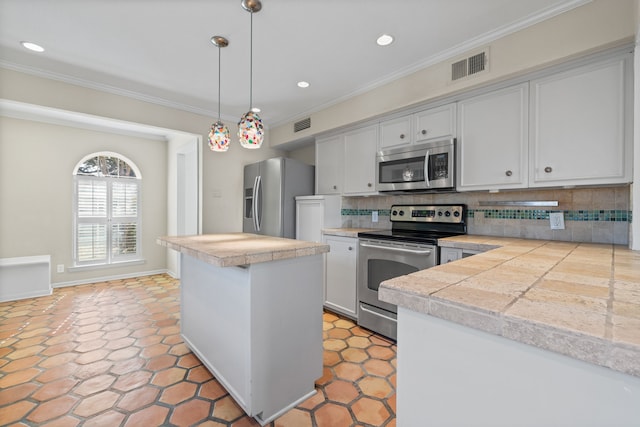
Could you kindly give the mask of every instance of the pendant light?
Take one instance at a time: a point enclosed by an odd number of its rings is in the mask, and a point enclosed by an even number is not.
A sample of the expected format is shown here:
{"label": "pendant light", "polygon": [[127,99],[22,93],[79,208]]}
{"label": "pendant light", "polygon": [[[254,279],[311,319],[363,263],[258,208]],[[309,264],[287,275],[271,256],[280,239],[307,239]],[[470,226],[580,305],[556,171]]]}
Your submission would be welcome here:
{"label": "pendant light", "polygon": [[228,46],[228,40],[221,36],[213,36],[211,39],[211,43],[218,47],[218,119],[212,126],[209,134],[208,141],[211,150],[217,152],[225,152],[228,150],[230,142],[230,132],[226,125],[222,122],[220,117],[221,115],[220,101],[221,79],[221,48]]}
{"label": "pendant light", "polygon": [[243,115],[238,123],[238,137],[243,148],[254,149],[260,148],[264,138],[264,127],[262,121],[253,107],[252,102],[252,58],[253,30],[253,13],[261,11],[262,6],[260,0],[242,0],[241,4],[244,9],[251,13],[250,51],[250,94],[249,111]]}

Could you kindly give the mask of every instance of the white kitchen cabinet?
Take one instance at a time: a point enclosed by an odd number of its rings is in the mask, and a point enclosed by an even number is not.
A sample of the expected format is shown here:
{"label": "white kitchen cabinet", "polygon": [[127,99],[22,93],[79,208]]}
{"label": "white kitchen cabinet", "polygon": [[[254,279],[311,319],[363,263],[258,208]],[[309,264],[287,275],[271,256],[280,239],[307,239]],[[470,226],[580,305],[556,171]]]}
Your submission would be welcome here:
{"label": "white kitchen cabinet", "polygon": [[341,209],[341,201],[342,197],[338,195],[315,195],[311,196],[296,196],[296,239],[315,242],[319,243],[322,242],[322,230],[325,228],[338,228],[342,226]]}
{"label": "white kitchen cabinet", "polygon": [[379,126],[380,132],[380,149],[402,146],[448,136],[455,136],[456,128],[456,107],[454,103],[426,110],[409,115],[380,122]]}
{"label": "white kitchen cabinet", "polygon": [[631,63],[630,54],[625,56],[590,64],[572,70],[531,81],[530,187],[560,186],[631,183],[632,156],[631,118],[631,85],[628,81],[631,75],[630,69]]}
{"label": "white kitchen cabinet", "polygon": [[444,247],[440,247],[440,264],[444,264],[458,260],[462,258],[462,249],[456,248]]}
{"label": "white kitchen cabinet", "polygon": [[375,185],[375,164],[378,141],[378,134],[377,125],[373,125],[354,130],[335,136],[318,140],[316,144],[316,194],[324,194],[367,195],[376,194]]}
{"label": "white kitchen cabinet", "polygon": [[339,135],[316,141],[316,162],[315,166],[316,178],[316,194],[340,194],[343,192],[344,172],[344,139],[343,135]]}
{"label": "white kitchen cabinet", "polygon": [[416,142],[422,142],[427,140],[456,135],[456,105],[453,103],[413,114],[413,128]]}
{"label": "white kitchen cabinet", "polygon": [[523,188],[527,186],[528,108],[528,84],[524,83],[460,101],[458,105],[458,137],[457,144],[458,154],[457,175],[458,179],[457,186],[458,191],[488,190]]}
{"label": "white kitchen cabinet", "polygon": [[325,301],[324,305],[329,309],[352,318],[356,318],[357,314],[356,310],[357,306],[356,282],[358,240],[356,238],[328,235],[324,235],[325,243],[330,246],[330,251],[326,254],[325,275]]}
{"label": "white kitchen cabinet", "polygon": [[345,161],[344,166],[344,194],[349,195],[355,195],[372,194],[376,192],[375,187],[375,175],[378,130],[376,125],[366,127],[349,132],[344,135],[344,157]]}
{"label": "white kitchen cabinet", "polygon": [[411,144],[411,134],[412,132],[411,127],[412,123],[410,115],[405,116],[389,120],[383,121],[379,124],[380,138],[380,150],[384,149]]}

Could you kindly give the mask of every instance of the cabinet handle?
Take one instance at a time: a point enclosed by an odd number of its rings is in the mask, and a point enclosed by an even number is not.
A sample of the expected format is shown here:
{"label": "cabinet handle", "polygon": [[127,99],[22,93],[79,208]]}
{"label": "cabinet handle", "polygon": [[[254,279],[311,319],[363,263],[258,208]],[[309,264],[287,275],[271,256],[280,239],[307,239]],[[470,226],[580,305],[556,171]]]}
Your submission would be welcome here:
{"label": "cabinet handle", "polygon": [[544,168],[544,172],[547,173],[548,173],[552,172],[552,168],[548,166]]}
{"label": "cabinet handle", "polygon": [[404,139],[405,138],[405,134],[400,134],[399,138],[400,136],[400,139]]}
{"label": "cabinet handle", "polygon": [[505,175],[509,177],[512,176],[512,172],[511,170],[507,170],[505,173]]}
{"label": "cabinet handle", "polygon": [[372,187],[372,183],[368,183],[367,185],[370,189]]}
{"label": "cabinet handle", "polygon": [[350,245],[348,248],[349,251],[352,251],[353,249],[352,245],[351,247]]}
{"label": "cabinet handle", "polygon": [[425,129],[421,130],[421,134],[424,135],[428,134],[427,133],[427,131],[428,130]]}
{"label": "cabinet handle", "polygon": [[335,184],[333,187],[334,190],[337,190],[337,186]]}

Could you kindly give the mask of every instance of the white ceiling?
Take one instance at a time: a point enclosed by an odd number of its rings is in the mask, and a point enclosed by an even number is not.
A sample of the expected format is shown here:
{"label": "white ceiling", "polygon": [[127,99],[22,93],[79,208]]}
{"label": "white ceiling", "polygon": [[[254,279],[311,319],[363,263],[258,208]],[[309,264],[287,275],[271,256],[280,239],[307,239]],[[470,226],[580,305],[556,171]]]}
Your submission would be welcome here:
{"label": "white ceiling", "polygon": [[[0,0],[0,66],[123,94],[145,100],[217,117],[218,75],[218,49],[209,42],[212,35],[221,35],[229,39],[229,46],[221,50],[221,108],[223,121],[236,121],[249,107],[250,14],[240,7],[241,0]],[[253,15],[253,102],[268,127],[304,117],[312,112],[439,61],[456,56],[506,34],[584,4],[587,0],[262,0],[263,10]],[[396,42],[385,48],[376,45],[375,40],[382,33],[393,34]],[[19,46],[22,40],[41,44],[46,50],[38,55]],[[310,81],[310,88],[300,89],[295,85],[298,80]]]}

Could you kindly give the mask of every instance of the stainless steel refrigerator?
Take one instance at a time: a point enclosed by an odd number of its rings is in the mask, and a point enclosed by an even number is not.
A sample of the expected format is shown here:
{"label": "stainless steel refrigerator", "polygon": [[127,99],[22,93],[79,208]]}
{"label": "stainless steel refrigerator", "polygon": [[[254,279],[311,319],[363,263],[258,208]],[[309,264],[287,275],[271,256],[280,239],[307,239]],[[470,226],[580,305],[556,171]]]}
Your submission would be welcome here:
{"label": "stainless steel refrigerator", "polygon": [[243,202],[243,232],[260,234],[278,237],[295,238],[295,216],[296,208],[295,197],[314,194],[314,167],[293,159],[278,157],[251,164],[245,166],[244,171]]}

